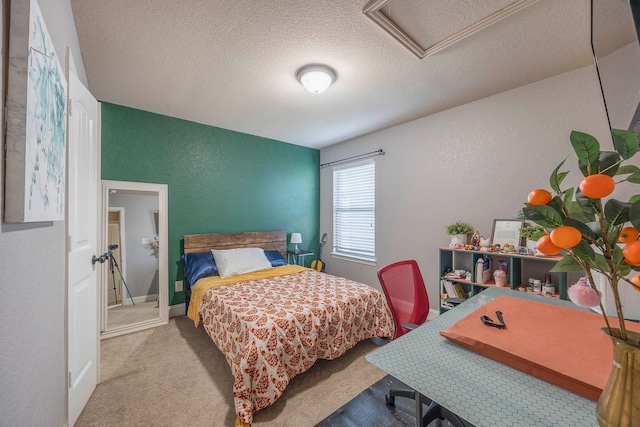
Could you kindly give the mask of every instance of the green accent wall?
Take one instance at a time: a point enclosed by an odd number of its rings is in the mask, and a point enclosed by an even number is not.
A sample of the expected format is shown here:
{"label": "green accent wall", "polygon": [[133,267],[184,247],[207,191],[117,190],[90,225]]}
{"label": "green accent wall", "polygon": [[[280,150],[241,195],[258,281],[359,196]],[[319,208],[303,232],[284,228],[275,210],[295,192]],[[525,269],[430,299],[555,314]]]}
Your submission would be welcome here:
{"label": "green accent wall", "polygon": [[174,293],[174,281],[183,279],[182,261],[183,236],[187,234],[282,230],[302,233],[304,243],[298,246],[302,249],[317,251],[319,236],[319,204],[320,154],[318,150],[187,121],[103,102],[102,106],[101,161],[101,179],[168,184],[168,243],[169,305],[184,303],[184,292]]}

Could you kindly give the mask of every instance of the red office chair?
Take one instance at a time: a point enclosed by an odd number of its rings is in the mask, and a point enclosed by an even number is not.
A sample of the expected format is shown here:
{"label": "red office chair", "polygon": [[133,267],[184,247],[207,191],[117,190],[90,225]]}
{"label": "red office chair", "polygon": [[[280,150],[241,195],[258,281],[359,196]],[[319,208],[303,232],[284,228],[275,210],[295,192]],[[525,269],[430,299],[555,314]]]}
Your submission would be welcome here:
{"label": "red office chair", "polygon": [[425,322],[429,311],[429,300],[421,273],[415,260],[404,260],[385,266],[378,271],[378,277],[392,313],[395,326],[394,340]]}
{"label": "red office chair", "polygon": [[[429,312],[429,299],[419,267],[415,260],[404,260],[387,265],[378,271],[378,277],[394,319],[395,329],[394,340],[423,324],[426,320]],[[416,417],[423,420],[418,425],[425,426],[436,419],[446,419],[455,427],[465,427],[464,423],[458,416],[434,402],[429,402],[427,398],[412,390],[403,390],[391,389],[385,397],[386,405],[395,406],[395,396],[410,398],[416,401]],[[422,404],[430,404],[423,417]]]}

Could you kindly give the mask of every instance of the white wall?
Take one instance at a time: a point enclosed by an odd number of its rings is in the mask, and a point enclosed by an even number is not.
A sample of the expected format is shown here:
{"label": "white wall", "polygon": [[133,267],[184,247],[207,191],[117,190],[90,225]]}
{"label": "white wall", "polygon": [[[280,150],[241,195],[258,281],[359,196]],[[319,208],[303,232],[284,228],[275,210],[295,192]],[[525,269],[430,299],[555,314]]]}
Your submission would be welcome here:
{"label": "white wall", "polygon": [[[323,163],[383,148],[387,155],[376,157],[376,238],[377,266],[373,267],[336,259],[325,255],[327,272],[363,282],[380,289],[376,273],[382,266],[401,259],[416,259],[424,276],[432,309],[438,308],[438,248],[449,244],[444,227],[456,220],[468,221],[484,236],[490,236],[493,219],[511,218],[522,207],[530,190],[538,187],[549,188],[549,174],[565,157],[572,156],[565,169],[575,169],[566,180],[567,184],[576,184],[580,176],[569,140],[572,129],[590,133],[602,141],[609,133],[594,66],[584,68],[468,104],[421,119],[326,148],[320,152]],[[320,232],[332,233],[332,192],[331,167],[321,171],[321,217]],[[330,239],[326,248],[333,247]]]}
{"label": "white wall", "polygon": [[[2,307],[0,317],[0,426],[62,426],[65,421],[65,393],[66,389],[65,360],[65,282],[64,278],[65,250],[65,237],[64,222],[28,224],[2,224],[0,228],[0,270],[2,274]],[[65,44],[72,47],[80,78],[87,84],[69,0],[47,0],[39,3],[59,58],[64,58]],[[13,0],[14,5],[29,0]],[[3,1],[3,15],[8,11],[4,8],[7,3]],[[8,53],[3,51],[3,64]]]}
{"label": "white wall", "polygon": [[[598,61],[600,76],[607,103],[607,107],[612,127],[628,129],[636,110],[633,106],[637,106],[640,98],[640,59],[638,55],[638,42],[633,42]],[[634,81],[634,85],[629,84]]]}

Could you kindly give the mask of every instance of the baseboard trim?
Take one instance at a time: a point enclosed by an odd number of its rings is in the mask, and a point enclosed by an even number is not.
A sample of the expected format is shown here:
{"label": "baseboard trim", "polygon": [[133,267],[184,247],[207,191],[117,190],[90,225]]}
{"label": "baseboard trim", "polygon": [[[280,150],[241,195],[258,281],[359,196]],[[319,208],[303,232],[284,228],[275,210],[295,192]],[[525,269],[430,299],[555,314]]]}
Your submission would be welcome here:
{"label": "baseboard trim", "polygon": [[[137,296],[132,298],[127,295],[126,298],[123,299],[122,304],[126,306],[133,305],[133,303],[137,304],[139,303],[143,303],[157,301],[158,297],[158,294],[151,294],[153,295],[149,295]],[[133,298],[133,302],[132,304],[132,300]]]}
{"label": "baseboard trim", "polygon": [[185,315],[186,313],[186,304],[184,303],[180,303],[182,304],[178,304],[169,306],[169,318],[179,316]]}

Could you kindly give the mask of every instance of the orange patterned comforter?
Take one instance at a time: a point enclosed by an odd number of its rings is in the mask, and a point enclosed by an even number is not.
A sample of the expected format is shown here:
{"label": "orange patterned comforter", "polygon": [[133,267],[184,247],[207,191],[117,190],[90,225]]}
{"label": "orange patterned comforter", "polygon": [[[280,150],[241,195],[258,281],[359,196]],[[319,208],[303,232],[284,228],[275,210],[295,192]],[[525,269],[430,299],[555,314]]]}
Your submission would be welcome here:
{"label": "orange patterned comforter", "polygon": [[236,414],[240,421],[251,425],[254,412],[275,402],[293,377],[309,369],[318,358],[333,359],[343,354],[362,340],[373,337],[389,337],[393,335],[393,320],[384,296],[372,287],[343,278],[306,269],[298,273],[219,286],[205,291],[200,308],[200,314],[204,328],[225,356],[235,379],[233,390]]}

